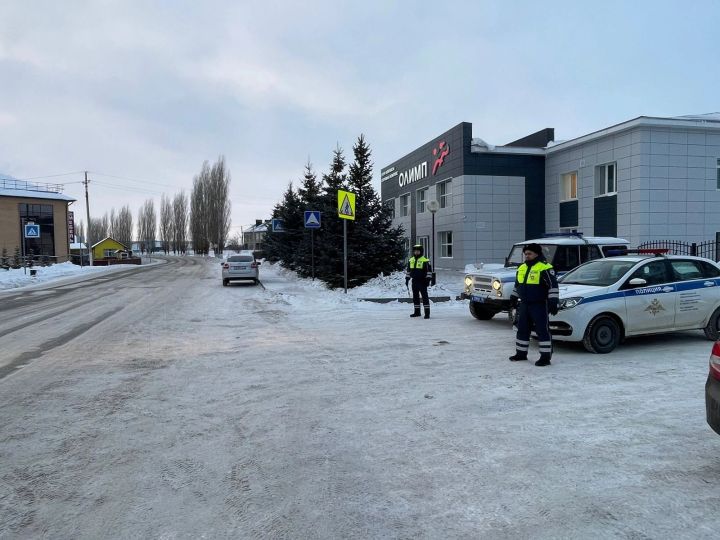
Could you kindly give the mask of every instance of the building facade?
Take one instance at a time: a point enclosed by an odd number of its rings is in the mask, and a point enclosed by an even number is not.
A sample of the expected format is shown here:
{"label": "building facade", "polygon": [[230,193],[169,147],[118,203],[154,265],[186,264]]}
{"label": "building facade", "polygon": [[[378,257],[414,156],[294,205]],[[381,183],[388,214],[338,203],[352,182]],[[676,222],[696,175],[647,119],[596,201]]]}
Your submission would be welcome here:
{"label": "building facade", "polygon": [[[46,256],[57,262],[66,262],[69,258],[69,248],[72,238],[74,226],[72,215],[68,207],[76,200],[61,193],[61,186],[31,184],[14,180],[0,180],[0,250],[5,249],[11,256],[18,248],[23,255]],[[39,238],[24,238],[24,229],[26,224],[39,224],[40,234]]]}
{"label": "building facade", "polygon": [[463,268],[467,263],[503,261],[512,244],[547,234],[580,229],[586,235],[625,237],[634,245],[651,240],[703,241],[720,238],[720,114],[673,118],[640,117],[569,141],[554,142],[554,130],[548,128],[503,146],[494,146],[472,136],[472,124],[462,123],[381,170],[381,196],[394,214],[394,224],[404,226],[407,245],[422,243],[432,252],[432,215],[428,201],[437,200],[439,208],[435,214],[435,265],[440,268]]}

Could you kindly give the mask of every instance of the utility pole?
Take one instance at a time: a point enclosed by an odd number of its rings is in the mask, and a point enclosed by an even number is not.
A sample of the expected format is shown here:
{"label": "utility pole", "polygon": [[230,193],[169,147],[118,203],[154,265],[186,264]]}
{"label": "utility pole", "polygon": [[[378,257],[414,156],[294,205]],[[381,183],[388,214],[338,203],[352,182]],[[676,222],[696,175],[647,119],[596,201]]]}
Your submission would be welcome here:
{"label": "utility pole", "polygon": [[[86,210],[87,225],[86,236],[86,246],[88,251],[89,259],[89,265],[93,267],[93,254],[91,248],[91,240],[90,233],[91,229],[90,218],[89,202],[88,187],[89,180],[88,179],[88,173],[86,170],[84,173],[85,177],[84,184],[85,188]],[[82,249],[81,251],[81,259],[82,257]]]}

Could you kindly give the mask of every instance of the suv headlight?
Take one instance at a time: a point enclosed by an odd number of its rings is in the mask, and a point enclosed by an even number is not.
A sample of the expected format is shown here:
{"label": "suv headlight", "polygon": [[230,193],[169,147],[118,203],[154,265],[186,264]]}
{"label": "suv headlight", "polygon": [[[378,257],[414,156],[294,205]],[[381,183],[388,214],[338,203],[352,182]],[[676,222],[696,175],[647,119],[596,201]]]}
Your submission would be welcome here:
{"label": "suv headlight", "polygon": [[493,279],[492,284],[492,288],[497,291],[501,290],[502,289],[502,285],[501,281],[497,279]]}
{"label": "suv headlight", "polygon": [[473,282],[473,278],[470,276],[466,276],[464,280],[464,283],[466,288],[470,288],[472,286]]}
{"label": "suv headlight", "polygon": [[581,297],[570,297],[572,298],[561,299],[559,305],[559,309],[570,309],[575,307],[582,302],[583,298]]}

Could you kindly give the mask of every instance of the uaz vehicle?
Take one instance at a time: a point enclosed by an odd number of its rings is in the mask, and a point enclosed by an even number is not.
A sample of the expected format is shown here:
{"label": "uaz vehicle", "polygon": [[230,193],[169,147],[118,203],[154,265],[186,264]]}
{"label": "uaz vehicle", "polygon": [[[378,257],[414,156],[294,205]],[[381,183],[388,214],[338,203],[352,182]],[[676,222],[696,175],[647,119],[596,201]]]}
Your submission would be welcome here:
{"label": "uaz vehicle", "polygon": [[590,261],[567,273],[559,279],[560,297],[560,312],[549,320],[554,340],[582,342],[588,351],[596,353],[610,353],[625,337],[697,329],[703,329],[708,339],[717,340],[720,336],[720,266],[710,260],[692,256],[668,256],[656,254],[610,257],[606,259]]}
{"label": "uaz vehicle", "polygon": [[706,413],[707,421],[714,431],[720,434],[720,340],[714,344],[711,354],[709,364],[709,372],[706,384]]}
{"label": "uaz vehicle", "polygon": [[239,280],[251,280],[257,285],[259,277],[258,269],[261,263],[255,260],[252,252],[240,252],[242,254],[230,256],[222,265],[222,282],[223,286],[227,286],[230,281]]}
{"label": "uaz vehicle", "polygon": [[514,245],[504,264],[484,264],[481,268],[473,270],[467,266],[462,298],[470,300],[470,312],[476,319],[489,320],[501,311],[507,311],[512,317],[510,298],[518,268],[523,262],[523,247],[530,243],[540,244],[546,259],[552,265],[559,276],[585,262],[606,257],[610,251],[626,249],[629,244],[628,240],[612,237],[585,237],[580,233],[549,236],[541,239],[528,240]]}

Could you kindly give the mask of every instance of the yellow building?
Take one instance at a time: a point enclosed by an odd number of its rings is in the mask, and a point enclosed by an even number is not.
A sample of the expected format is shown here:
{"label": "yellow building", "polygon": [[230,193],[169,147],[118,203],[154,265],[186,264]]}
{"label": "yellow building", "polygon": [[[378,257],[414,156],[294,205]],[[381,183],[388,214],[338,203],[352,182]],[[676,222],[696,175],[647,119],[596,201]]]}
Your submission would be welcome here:
{"label": "yellow building", "polygon": [[92,246],[93,258],[94,261],[105,259],[115,259],[119,258],[117,254],[118,251],[128,251],[129,248],[123,244],[109,237],[107,237]]}
{"label": "yellow building", "polygon": [[[62,185],[32,184],[22,181],[0,179],[0,250],[5,249],[10,256],[19,248],[22,253],[50,257],[53,262],[66,262],[69,256],[69,244],[74,240],[70,237],[73,232],[72,214],[67,208],[76,200],[62,193]],[[39,225],[39,238],[25,238],[24,232],[26,223]]]}

